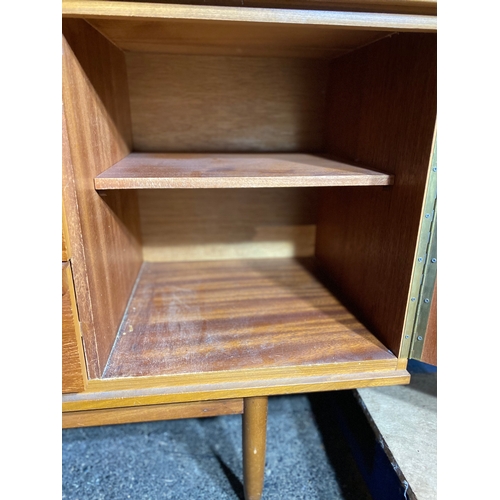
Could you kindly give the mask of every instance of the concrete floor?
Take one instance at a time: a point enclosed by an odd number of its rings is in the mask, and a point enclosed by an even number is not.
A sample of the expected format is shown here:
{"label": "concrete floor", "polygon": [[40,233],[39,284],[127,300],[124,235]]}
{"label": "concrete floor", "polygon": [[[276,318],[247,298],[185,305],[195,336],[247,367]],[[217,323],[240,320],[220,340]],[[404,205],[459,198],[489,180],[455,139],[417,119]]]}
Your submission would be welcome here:
{"label": "concrete floor", "polygon": [[[436,496],[436,374],[421,364],[410,363],[408,370],[414,374],[410,385],[301,395],[271,397],[269,401],[267,450],[263,500],[409,500],[434,500]],[[241,415],[168,421],[63,430],[63,500],[124,500],[188,499],[193,500],[243,499],[241,449]]]}
{"label": "concrete floor", "polygon": [[437,499],[437,370],[432,366],[410,360],[408,370],[412,375],[410,385],[359,389],[357,393],[361,406],[378,437],[389,459],[406,489],[406,499],[433,500]]}
{"label": "concrete floor", "polygon": [[[170,421],[63,430],[63,498],[70,500],[103,499],[109,500],[184,499],[242,499],[241,415]],[[268,417],[268,436],[263,500],[303,499],[312,500],[371,500],[370,495],[340,430],[334,425],[324,426],[333,419],[320,409],[319,399],[313,405],[306,395],[270,397]]]}

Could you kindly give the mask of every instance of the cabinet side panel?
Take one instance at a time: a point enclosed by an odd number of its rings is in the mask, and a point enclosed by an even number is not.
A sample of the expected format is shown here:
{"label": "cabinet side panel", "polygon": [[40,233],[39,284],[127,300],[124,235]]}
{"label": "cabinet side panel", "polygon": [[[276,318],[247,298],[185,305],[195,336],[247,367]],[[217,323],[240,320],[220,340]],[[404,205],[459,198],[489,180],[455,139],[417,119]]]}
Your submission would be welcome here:
{"label": "cabinet side panel", "polygon": [[64,170],[64,184],[68,191],[65,208],[68,215],[75,285],[90,379],[100,376],[114,341],[123,313],[142,261],[139,237],[140,233],[136,192],[114,193],[101,197],[94,189],[93,178],[130,153],[131,132],[125,62],[123,54],[83,20],[63,20],[63,101],[69,153]]}
{"label": "cabinet side panel", "polygon": [[323,198],[317,228],[317,255],[338,288],[338,293],[365,324],[395,355],[399,352],[426,183],[436,118],[436,36],[432,34],[398,34],[333,61],[331,68],[328,147],[331,153],[395,176],[394,186],[382,187],[330,189]]}

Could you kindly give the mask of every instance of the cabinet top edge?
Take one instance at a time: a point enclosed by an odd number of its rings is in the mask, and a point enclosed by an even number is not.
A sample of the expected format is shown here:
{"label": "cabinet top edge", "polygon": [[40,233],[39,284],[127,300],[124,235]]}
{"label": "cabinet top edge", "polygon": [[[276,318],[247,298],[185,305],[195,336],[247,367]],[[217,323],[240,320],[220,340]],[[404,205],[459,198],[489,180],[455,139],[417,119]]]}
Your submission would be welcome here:
{"label": "cabinet top edge", "polygon": [[432,15],[381,13],[287,9],[196,5],[145,3],[96,0],[62,0],[62,16],[68,18],[107,19],[126,20],[178,20],[267,23],[310,25],[344,28],[437,32],[437,17]]}

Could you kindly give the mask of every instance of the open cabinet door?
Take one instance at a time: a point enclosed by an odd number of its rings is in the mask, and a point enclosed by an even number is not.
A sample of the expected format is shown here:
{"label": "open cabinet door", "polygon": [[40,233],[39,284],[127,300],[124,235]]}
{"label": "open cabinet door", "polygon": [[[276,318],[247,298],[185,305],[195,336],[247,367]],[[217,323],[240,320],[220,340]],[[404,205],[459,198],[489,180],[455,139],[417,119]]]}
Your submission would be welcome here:
{"label": "open cabinet door", "polygon": [[429,174],[421,226],[412,282],[410,302],[413,307],[409,307],[405,331],[405,338],[411,338],[408,358],[414,359],[437,366],[437,142],[435,138]]}
{"label": "open cabinet door", "polygon": [[419,360],[432,365],[437,366],[437,280],[434,287],[434,288],[426,330],[422,349],[420,355]]}

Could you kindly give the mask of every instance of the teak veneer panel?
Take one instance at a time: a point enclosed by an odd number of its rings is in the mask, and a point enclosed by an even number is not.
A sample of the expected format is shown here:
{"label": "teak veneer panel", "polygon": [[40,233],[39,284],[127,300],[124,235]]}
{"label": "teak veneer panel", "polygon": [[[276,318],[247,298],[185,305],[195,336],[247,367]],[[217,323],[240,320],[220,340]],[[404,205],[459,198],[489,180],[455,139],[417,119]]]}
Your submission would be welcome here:
{"label": "teak veneer panel", "polygon": [[288,376],[274,376],[268,373],[259,378],[240,377],[238,372],[229,374],[223,382],[214,382],[212,374],[196,375],[185,375],[183,384],[170,385],[170,376],[153,378],[154,387],[148,387],[150,379],[146,377],[104,380],[100,381],[89,381],[89,388],[85,393],[63,395],[63,411],[82,411],[86,410],[122,407],[221,399],[301,393],[406,384],[410,382],[410,374],[405,370],[397,370],[395,360],[391,366],[386,366],[375,371],[364,372],[347,369],[345,373],[323,374],[314,375],[313,373],[292,375],[293,369],[288,369]]}
{"label": "teak veneer panel", "polygon": [[432,34],[399,34],[332,61],[332,72],[335,76],[330,83],[330,98],[329,151],[339,157],[357,161],[374,169],[394,175],[394,185],[388,188],[368,188],[361,190],[348,187],[336,191],[334,196],[324,196],[318,217],[316,254],[336,285],[338,293],[361,321],[393,352],[400,353],[400,348],[427,178],[429,170],[436,119],[436,36]]}
{"label": "teak veneer panel", "polygon": [[63,412],[62,417],[62,428],[68,428],[129,423],[179,419],[184,418],[200,418],[224,415],[243,414],[243,399],[228,399],[219,401],[200,401],[200,402],[147,405],[136,407],[132,407],[92,410],[83,411]]}
{"label": "teak veneer panel", "polygon": [[130,294],[142,261],[138,223],[137,199],[133,192],[111,194],[104,199],[97,194],[94,188],[94,177],[130,153],[131,133],[124,55],[86,22],[81,20],[63,20],[63,101],[67,139],[64,143],[70,154],[65,153],[64,177],[72,255],[72,263],[89,377],[95,378],[100,376],[110,352]]}
{"label": "teak veneer panel", "polygon": [[137,152],[184,152],[188,153],[253,152],[317,152],[325,149],[326,97],[328,69],[324,61],[313,59],[257,57],[253,58],[191,55],[168,55],[130,52],[126,54],[133,137],[133,150]]}
{"label": "teak veneer panel", "polygon": [[196,373],[201,375],[214,372],[287,367],[294,369],[303,366],[328,364],[331,371],[345,363],[359,364],[380,361],[396,362],[395,356],[386,348],[353,316],[348,312],[320,281],[313,260],[277,259],[236,260],[178,263],[144,263],[134,294],[129,305],[103,377],[110,378],[153,376]]}
{"label": "teak veneer panel", "polygon": [[85,368],[85,361],[81,342],[81,338],[73,286],[71,268],[68,262],[62,263],[62,392],[67,393],[78,392],[82,391],[86,388],[87,380]]}
{"label": "teak veneer panel", "polygon": [[143,249],[143,260],[151,262],[189,261],[257,258],[304,257],[314,255],[315,236],[318,200],[321,188],[257,188],[253,189],[206,189],[142,190],[138,191]]}
{"label": "teak veneer panel", "polygon": [[95,189],[143,189],[188,188],[235,188],[329,186],[347,186],[390,185],[394,179],[389,175],[316,156],[301,154],[251,154],[243,155],[221,154],[190,154],[132,153],[95,178]]}

